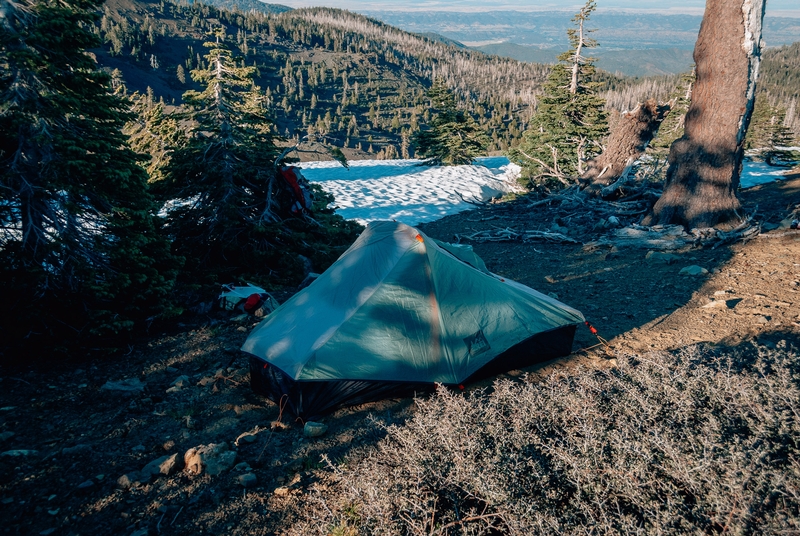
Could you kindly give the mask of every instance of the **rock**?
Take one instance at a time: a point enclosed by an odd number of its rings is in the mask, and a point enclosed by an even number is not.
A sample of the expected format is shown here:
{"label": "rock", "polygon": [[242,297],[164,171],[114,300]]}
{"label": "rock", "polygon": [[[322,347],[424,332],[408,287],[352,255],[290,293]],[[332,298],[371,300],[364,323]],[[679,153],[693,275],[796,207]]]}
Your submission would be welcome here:
{"label": "rock", "polygon": [[180,389],[189,386],[189,377],[186,375],[181,375],[175,380],[171,383],[171,385],[179,388]]}
{"label": "rock", "polygon": [[251,473],[245,473],[247,474],[239,475],[238,480],[239,484],[246,488],[251,488],[257,486],[257,478],[255,474]]}
{"label": "rock", "polygon": [[143,445],[137,445],[132,448],[131,451],[135,453],[144,452],[146,451],[146,447]]}
{"label": "rock", "polygon": [[767,317],[763,315],[755,315],[754,318],[755,322],[761,324],[768,324],[770,319]]}
{"label": "rock", "polygon": [[94,481],[92,480],[87,480],[78,485],[76,489],[79,491],[87,491],[94,487],[95,485]]}
{"label": "rock", "polygon": [[133,532],[130,536],[149,536],[150,532],[148,528],[143,528]]}
{"label": "rock", "polygon": [[706,269],[696,265],[693,265],[682,268],[678,274],[680,275],[697,276],[706,274],[709,272]]}
{"label": "rock", "polygon": [[680,257],[672,254],[658,251],[649,251],[646,255],[645,259],[651,262],[663,263],[669,265],[674,263],[678,261]]}
{"label": "rock", "polygon": [[250,315],[246,314],[241,314],[230,319],[231,322],[236,323],[240,323],[248,321],[250,319]]}
{"label": "rock", "polygon": [[16,450],[11,450],[0,453],[0,457],[23,457],[34,456],[38,454],[37,450],[20,449]]}
{"label": "rock", "polygon": [[170,456],[163,456],[147,464],[141,471],[141,473],[151,475],[157,475],[161,474],[165,475],[169,475],[173,474],[182,468],[181,464],[184,460],[180,460],[177,453]]}
{"label": "rock", "polygon": [[1,433],[0,434],[0,441],[6,441],[13,437],[15,433],[10,431],[6,431]]}
{"label": "rock", "polygon": [[78,444],[71,447],[65,447],[61,450],[61,454],[66,456],[89,452],[92,450],[90,445],[86,444]]}
{"label": "rock", "polygon": [[611,215],[607,220],[608,225],[612,227],[619,227],[621,224],[620,220],[615,216]]}
{"label": "rock", "polygon": [[127,473],[123,475],[117,479],[117,483],[121,488],[126,489],[133,487],[138,483],[144,483],[149,482],[150,478],[149,474],[145,475],[138,471],[132,471],[134,472]]}
{"label": "rock", "polygon": [[169,372],[173,373],[178,371],[178,369],[174,367],[170,366],[169,366],[165,368],[166,373],[167,372]]}
{"label": "rock", "polygon": [[184,454],[185,469],[192,474],[199,474],[204,471],[213,476],[221,473],[230,469],[234,466],[236,458],[236,452],[230,450],[227,444],[223,442],[219,444],[214,444],[204,445],[190,449]]}
{"label": "rock", "polygon": [[324,424],[311,421],[307,421],[304,426],[304,430],[303,432],[305,437],[318,437],[324,435],[328,428],[328,426]]}
{"label": "rock", "polygon": [[99,389],[103,390],[124,392],[131,393],[142,392],[146,384],[137,378],[132,378],[113,382],[115,381],[108,381]]}
{"label": "rock", "polygon": [[241,443],[254,443],[257,439],[257,435],[255,434],[249,434],[241,436],[237,440]]}
{"label": "rock", "polygon": [[56,532],[56,528],[49,528],[51,529],[47,529],[40,532],[40,536],[49,536],[55,533]]}
{"label": "rock", "polygon": [[251,468],[247,462],[241,462],[234,467],[235,470],[243,472],[250,472]]}
{"label": "rock", "polygon": [[278,496],[282,496],[284,497],[289,495],[290,494],[290,490],[288,487],[282,486],[280,487],[279,487],[274,490],[274,494]]}
{"label": "rock", "polygon": [[727,308],[726,301],[724,300],[712,300],[709,302],[701,307],[707,309],[712,308]]}

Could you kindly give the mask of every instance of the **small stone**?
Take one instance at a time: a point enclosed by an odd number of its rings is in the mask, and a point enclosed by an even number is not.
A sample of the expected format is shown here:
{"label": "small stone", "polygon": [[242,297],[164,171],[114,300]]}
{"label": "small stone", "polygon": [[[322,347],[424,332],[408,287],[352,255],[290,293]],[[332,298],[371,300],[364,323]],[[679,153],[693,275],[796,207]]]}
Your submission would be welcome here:
{"label": "small stone", "polygon": [[727,306],[725,300],[711,300],[710,302],[702,306],[702,308],[726,308]]}
{"label": "small stone", "polygon": [[149,474],[145,475],[138,471],[134,471],[121,476],[117,479],[117,483],[121,488],[126,489],[133,487],[138,483],[149,482],[150,478]]}
{"label": "small stone", "polygon": [[168,366],[165,370],[166,372],[170,372],[173,373],[178,371],[179,370],[174,367]]}
{"label": "small stone", "polygon": [[99,389],[103,390],[125,392],[132,393],[137,392],[141,392],[145,389],[145,384],[137,378],[131,378],[118,381],[108,381]]}
{"label": "small stone", "polygon": [[162,474],[167,476],[173,474],[181,469],[180,464],[183,461],[178,459],[178,455],[177,453],[170,456],[163,456],[149,463],[142,469],[141,473],[149,475],[157,475]]}
{"label": "small stone", "polygon": [[231,322],[239,323],[248,321],[250,317],[248,314],[243,314],[235,317],[231,318]]}
{"label": "small stone", "polygon": [[148,536],[150,533],[149,529],[145,528],[144,528],[137,530],[130,535],[131,536]]}
{"label": "small stone", "polygon": [[676,262],[681,258],[673,254],[657,251],[649,251],[646,255],[645,259],[651,262],[663,263],[668,265]]}
{"label": "small stone", "polygon": [[244,472],[248,472],[252,469],[251,468],[247,462],[241,462],[234,467],[235,470]]}
{"label": "small stone", "polygon": [[607,222],[609,226],[616,227],[620,226],[620,221],[617,217],[612,215],[608,218]]}
{"label": "small stone", "polygon": [[307,421],[304,426],[304,433],[303,431],[305,437],[318,437],[324,435],[328,428],[326,424],[311,421]]}
{"label": "small stone", "polygon": [[755,315],[754,319],[756,323],[763,324],[768,324],[770,319],[767,317],[763,315]]}
{"label": "small stone", "polygon": [[94,481],[92,480],[88,480],[83,482],[77,486],[77,490],[81,491],[85,491],[90,489],[94,487],[95,485]]}
{"label": "small stone", "polygon": [[66,456],[78,454],[91,451],[91,446],[87,444],[78,444],[71,447],[65,447],[61,450],[61,454]]}
{"label": "small stone", "polygon": [[709,272],[706,269],[696,265],[693,265],[682,268],[678,274],[680,275],[697,276],[706,274]]}
{"label": "small stone", "polygon": [[247,474],[239,475],[238,480],[239,484],[246,488],[251,488],[256,486],[257,482],[257,478],[255,474],[251,473],[245,473]]}
{"label": "small stone", "polygon": [[42,536],[48,536],[56,532],[56,528],[52,528],[41,531],[39,534]]}
{"label": "small stone", "polygon": [[256,434],[250,434],[242,436],[237,440],[241,443],[254,443],[257,439],[257,438]]}
{"label": "small stone", "polygon": [[274,491],[274,495],[284,497],[289,495],[290,494],[290,490],[288,487],[283,486],[276,488]]}
{"label": "small stone", "polygon": [[143,445],[137,445],[132,448],[131,451],[135,453],[144,452],[146,451],[146,447]]}
{"label": "small stone", "polygon": [[238,326],[236,330],[238,332],[246,332],[247,330],[247,328],[243,326]]}
{"label": "small stone", "polygon": [[12,450],[6,451],[0,454],[0,457],[23,457],[34,456],[38,454],[38,450],[22,449],[18,449],[16,450]]}
{"label": "small stone", "polygon": [[195,474],[199,474],[204,471],[213,476],[221,473],[230,469],[234,466],[236,458],[236,452],[230,450],[227,444],[223,442],[219,444],[214,444],[204,445],[190,449],[184,454],[185,469],[189,472]]}
{"label": "small stone", "polygon": [[0,433],[0,441],[6,441],[11,438],[15,435],[15,433],[10,431],[7,431]]}
{"label": "small stone", "polygon": [[170,384],[180,389],[181,389],[188,386],[189,384],[189,377],[186,375],[181,375],[175,380]]}

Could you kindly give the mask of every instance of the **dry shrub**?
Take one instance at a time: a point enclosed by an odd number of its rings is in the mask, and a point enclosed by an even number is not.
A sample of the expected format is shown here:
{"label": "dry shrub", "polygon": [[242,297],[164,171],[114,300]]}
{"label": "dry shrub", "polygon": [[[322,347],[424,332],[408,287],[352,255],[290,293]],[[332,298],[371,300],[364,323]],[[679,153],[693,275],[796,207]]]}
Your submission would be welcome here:
{"label": "dry shrub", "polygon": [[334,467],[336,485],[317,495],[316,519],[295,526],[305,532],[377,534],[602,534],[609,533],[676,534],[680,533],[787,534],[800,531],[800,464],[797,452],[800,433],[800,356],[785,340],[772,349],[752,343],[722,352],[696,346],[673,354],[619,357],[618,369],[569,371],[533,383],[496,382],[492,393],[476,392],[466,395],[441,389],[432,398],[418,400],[419,412],[405,425],[387,427],[387,438]]}

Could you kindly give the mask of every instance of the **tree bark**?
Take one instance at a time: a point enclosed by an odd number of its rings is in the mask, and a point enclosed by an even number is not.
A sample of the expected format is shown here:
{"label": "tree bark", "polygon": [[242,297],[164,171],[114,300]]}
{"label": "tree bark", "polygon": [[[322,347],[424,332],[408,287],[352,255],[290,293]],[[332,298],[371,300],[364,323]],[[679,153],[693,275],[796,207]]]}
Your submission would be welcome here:
{"label": "tree bark", "polygon": [[663,224],[680,224],[687,228],[717,227],[724,228],[734,226],[742,219],[741,206],[736,196],[742,164],[744,138],[753,110],[756,81],[760,64],[761,30],[765,6],[765,0],[707,0],[705,12],[694,51],[697,76],[685,122],[685,134],[671,145],[664,192],[651,213],[643,221],[644,225]]}
{"label": "tree bark", "polygon": [[651,99],[644,103],[640,103],[635,109],[623,114],[609,137],[605,149],[602,154],[588,162],[586,171],[582,174],[580,181],[589,192],[597,194],[605,187],[618,180],[625,180],[625,174],[630,172],[632,164],[644,151],[657,132],[660,125],[670,110],[670,104],[658,105],[655,100]]}

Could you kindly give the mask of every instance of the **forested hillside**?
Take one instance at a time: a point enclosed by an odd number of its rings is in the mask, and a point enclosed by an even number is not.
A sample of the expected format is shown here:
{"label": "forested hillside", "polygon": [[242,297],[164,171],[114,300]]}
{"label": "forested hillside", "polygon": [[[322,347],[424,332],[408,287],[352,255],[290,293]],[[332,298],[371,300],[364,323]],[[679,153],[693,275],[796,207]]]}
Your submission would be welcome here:
{"label": "forested hillside", "polygon": [[370,19],[344,11],[321,8],[288,11],[280,14],[231,12],[200,4],[113,0],[107,4],[98,30],[106,46],[97,52],[99,63],[109,69],[115,69],[129,91],[145,92],[149,86],[156,98],[163,97],[167,103],[179,104],[182,92],[195,87],[189,73],[203,64],[202,42],[207,32],[223,24],[228,34],[235,36],[243,64],[257,67],[256,83],[264,89],[280,135],[289,138],[312,132],[332,137],[351,154],[364,156],[401,157],[413,154],[409,140],[430,117],[425,94],[435,78],[441,78],[490,136],[490,151],[504,150],[519,136],[528,117],[528,109],[548,70],[548,66],[523,63],[451,46],[437,40],[404,32]]}

